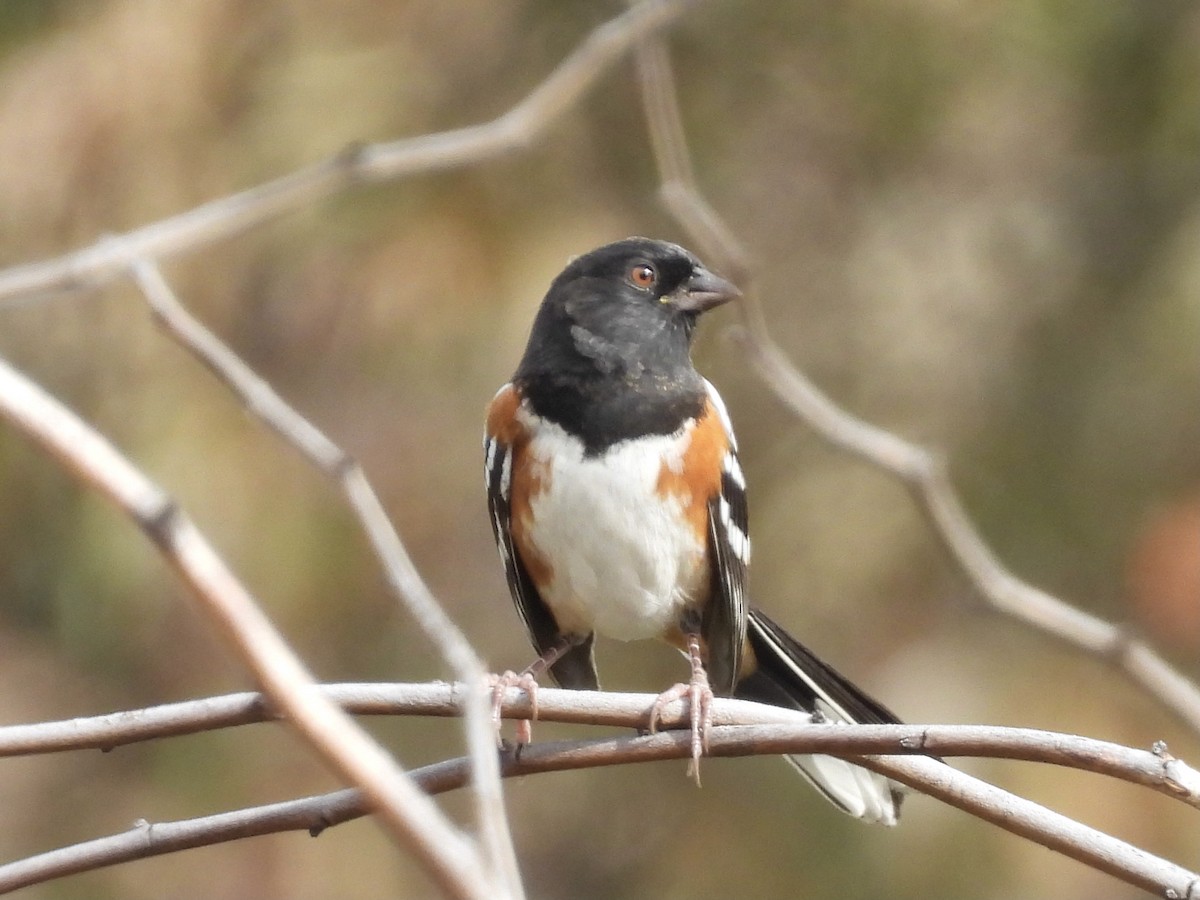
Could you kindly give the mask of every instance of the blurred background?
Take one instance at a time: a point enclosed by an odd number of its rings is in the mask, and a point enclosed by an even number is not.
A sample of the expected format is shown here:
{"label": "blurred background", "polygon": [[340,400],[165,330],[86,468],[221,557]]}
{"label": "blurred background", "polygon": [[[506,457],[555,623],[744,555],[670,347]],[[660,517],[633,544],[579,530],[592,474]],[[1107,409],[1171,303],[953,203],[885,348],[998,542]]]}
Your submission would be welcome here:
{"label": "blurred background", "polygon": [[[700,186],[750,249],[774,337],[825,390],[857,415],[948,453],[955,480],[984,536],[1019,576],[1148,636],[1187,676],[1200,677],[1200,13],[1192,2],[710,2],[699,5],[671,34],[682,104]],[[633,68],[623,66],[527,151],[470,168],[350,191],[165,266],[183,300],[277,388],[363,463],[429,583],[493,668],[520,668],[532,658],[491,541],[481,484],[482,408],[514,368],[541,293],[569,256],[630,233],[684,239],[660,207]],[[488,120],[517,102],[620,3],[523,0],[377,2],[316,0],[6,0],[0,17],[0,267],[51,257],[286,173],[358,141],[388,140]],[[1185,760],[1200,761],[1200,740],[1110,668],[983,609],[898,484],[828,449],[775,401],[724,336],[733,314],[710,317],[697,343],[697,364],[722,390],[739,432],[750,488],[756,603],[911,722],[990,723],[1058,729],[1145,747],[1162,738]],[[200,366],[155,330],[140,295],[126,286],[0,305],[0,353],[73,405],[182,502],[323,680],[419,680],[450,676],[394,602],[337,492],[254,422]],[[507,785],[523,875],[533,898],[1137,897],[1132,889],[920,796],[910,799],[901,828],[872,829],[839,814],[775,759],[706,762],[702,791],[684,777],[684,763],[550,775]],[[5,428],[0,433],[0,722],[8,724],[119,710],[250,686],[143,535]],[[197,816],[334,788],[313,757],[281,728],[261,726],[98,753],[0,761],[0,861],[154,821]],[[310,837],[291,833],[144,861],[24,891],[24,897],[425,898],[431,884],[366,821]],[[1189,867],[1200,865],[1195,812],[1142,789],[1031,765],[965,761],[963,768]],[[605,686],[655,691],[683,676],[683,662],[665,648],[601,644]],[[369,722],[409,767],[460,752],[455,723]],[[541,725],[542,738],[595,732]],[[464,818],[462,797],[443,803]]]}

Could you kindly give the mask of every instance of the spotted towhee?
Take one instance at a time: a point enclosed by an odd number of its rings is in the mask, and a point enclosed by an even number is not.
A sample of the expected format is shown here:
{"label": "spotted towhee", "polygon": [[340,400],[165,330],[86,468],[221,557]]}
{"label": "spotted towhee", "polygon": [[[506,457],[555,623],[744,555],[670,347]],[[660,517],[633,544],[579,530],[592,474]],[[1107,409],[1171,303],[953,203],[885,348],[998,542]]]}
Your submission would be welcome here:
{"label": "spotted towhee", "polygon": [[[551,285],[535,318],[527,348],[511,382],[500,389],[488,408],[485,444],[486,483],[492,524],[513,599],[540,656],[523,675],[527,685],[546,668],[564,688],[599,689],[592,643],[596,633],[620,640],[659,638],[682,650],[692,662],[692,679],[663,694],[650,713],[652,728],[664,703],[685,695],[690,701],[694,756],[697,761],[706,735],[713,692],[810,712],[830,722],[896,723],[894,715],[820,660],[746,600],[746,576],[750,553],[744,479],[728,414],[717,390],[692,367],[690,345],[699,314],[740,296],[736,286],[708,270],[689,251],[671,243],[632,237],[604,246],[573,260]],[[789,760],[836,805],[856,817],[889,825],[897,821],[901,798],[893,783],[864,769],[827,756],[791,756]]]}

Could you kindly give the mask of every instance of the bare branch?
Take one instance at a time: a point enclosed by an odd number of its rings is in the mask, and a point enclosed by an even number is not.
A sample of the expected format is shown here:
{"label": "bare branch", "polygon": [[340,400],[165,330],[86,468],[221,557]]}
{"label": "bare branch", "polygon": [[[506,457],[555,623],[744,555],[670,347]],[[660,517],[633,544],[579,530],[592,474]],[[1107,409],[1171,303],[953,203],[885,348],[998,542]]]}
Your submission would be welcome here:
{"label": "bare branch", "polygon": [[[326,827],[365,816],[369,811],[361,790],[346,789],[335,793],[174,822],[152,823],[140,819],[127,831],[69,846],[0,866],[0,894],[72,875],[146,858],[250,837],[295,830],[307,830],[314,834]],[[466,782],[470,762],[464,758],[458,761],[461,765],[459,786]]]}
{"label": "bare branch", "polygon": [[389,180],[420,173],[459,167],[525,148],[597,83],[601,76],[637,44],[676,20],[691,4],[688,0],[645,0],[598,28],[523,100],[496,119],[483,124],[381,144],[353,146],[328,159],[253,188],[202,205],[179,215],[127,232],[117,241],[104,240],[64,256],[0,271],[0,301],[102,285],[125,274],[130,257],[163,260],[234,236],[281,214],[315,202],[359,183]]}
{"label": "bare branch", "polygon": [[[993,609],[1021,621],[1083,651],[1109,661],[1200,734],[1200,688],[1171,667],[1150,646],[1116,626],[1076,608],[1016,577],[1003,566],[973,526],[952,484],[944,461],[933,452],[862,420],[840,408],[791,363],[770,336],[759,301],[753,291],[746,288],[741,306],[744,327],[737,333],[741,346],[763,381],[795,415],[828,443],[899,479],[909,489],[952,559]],[[688,155],[669,59],[660,39],[649,41],[639,52],[639,68],[651,142],[659,167],[664,202],[677,221],[713,259],[744,283],[749,275],[748,254],[698,190],[686,161]]]}
{"label": "bare branch", "polygon": [[146,260],[133,261],[134,276],[155,315],[168,334],[209,368],[245,405],[249,411],[324,474],[335,480],[360,524],[396,595],[451,666],[459,682],[476,687],[467,693],[464,721],[469,757],[474,760],[473,793],[476,800],[477,821],[492,869],[505,879],[513,896],[523,893],[504,806],[499,768],[495,752],[495,733],[484,665],[422,579],[360,465],[284,400],[275,390],[186,309],[153,263]]}
{"label": "bare branch", "polygon": [[926,758],[905,759],[870,757],[846,757],[909,786],[920,785],[921,791],[1004,829],[1160,896],[1190,898],[1200,881],[1197,874],[1154,856],[1107,834],[1080,824],[1064,816]]}
{"label": "bare branch", "polygon": [[[1120,756],[1138,756],[1164,783],[1165,761],[1159,756],[1082,738],[1009,728],[812,725],[803,714],[741,701],[718,699],[711,744],[714,757],[821,752],[844,756],[976,816],[1138,886],[1166,896],[1187,897],[1198,875],[927,757],[865,755],[897,751],[999,755],[1025,759],[1036,748],[1064,763],[1103,772]],[[366,812],[358,791],[341,792],[179,822],[156,824],[138,823],[133,830],[0,866],[0,892],[138,858],[279,831],[304,829],[314,833]],[[685,758],[691,753],[684,704],[676,703],[668,711],[674,724],[684,726],[681,731],[580,742],[546,742],[522,747],[519,754],[506,753],[502,766],[505,777],[571,769]],[[538,695],[541,717],[578,720],[585,715],[614,723],[619,718],[642,722],[653,696],[547,690]],[[454,687],[449,685],[331,686],[330,695],[365,688],[374,692],[364,703],[373,708],[391,690],[418,694],[417,706],[448,711],[460,703]],[[430,794],[456,789],[467,783],[470,765],[460,758],[413,771],[410,775]],[[528,699],[514,690],[507,714],[529,716]],[[1185,767],[1191,801],[1195,806],[1197,773]],[[791,718],[791,724],[725,724],[729,721],[778,720]]]}
{"label": "bare branch", "polygon": [[471,843],[444,817],[434,803],[411,782],[393,759],[341,710],[321,695],[310,675],[250,595],[179,507],[102,437],[53,397],[0,359],[0,415],[57,461],[69,474],[113,503],[142,529],[197,598],[202,609],[253,674],[264,692],[332,767],[348,782],[363,788],[393,838],[414,851],[448,895],[456,897],[492,897],[496,894]]}
{"label": "bare branch", "polygon": [[[804,740],[835,742],[821,747],[825,752],[892,753],[926,753],[942,757],[964,756],[1009,759],[1052,764],[1108,776],[1143,786],[1200,809],[1200,773],[1158,745],[1146,751],[1086,737],[1032,729],[970,725],[932,725],[840,726],[812,724],[808,714],[743,700],[716,698],[712,707],[716,726],[784,726],[789,741],[803,735]],[[273,720],[270,706],[260,694],[247,692],[56,722],[0,727],[0,758],[87,749],[107,750],[133,743]],[[468,687],[437,682],[409,684],[381,683],[324,685],[319,689],[331,701],[353,715],[463,716]],[[542,687],[538,695],[539,721],[641,729],[655,696],[632,693],[573,691]],[[532,715],[528,697],[519,689],[509,688],[501,710],[506,718],[527,719]],[[664,726],[686,728],[691,724],[684,702],[678,701],[664,708]]]}

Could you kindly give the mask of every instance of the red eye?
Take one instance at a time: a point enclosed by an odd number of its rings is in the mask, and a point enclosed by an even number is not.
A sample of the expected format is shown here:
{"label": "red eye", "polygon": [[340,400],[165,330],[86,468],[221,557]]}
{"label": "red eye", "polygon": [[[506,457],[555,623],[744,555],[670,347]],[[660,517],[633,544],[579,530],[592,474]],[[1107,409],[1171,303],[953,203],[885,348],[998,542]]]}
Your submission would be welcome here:
{"label": "red eye", "polygon": [[636,286],[643,288],[650,288],[657,282],[657,274],[655,269],[650,264],[640,263],[631,268],[629,275],[630,281]]}

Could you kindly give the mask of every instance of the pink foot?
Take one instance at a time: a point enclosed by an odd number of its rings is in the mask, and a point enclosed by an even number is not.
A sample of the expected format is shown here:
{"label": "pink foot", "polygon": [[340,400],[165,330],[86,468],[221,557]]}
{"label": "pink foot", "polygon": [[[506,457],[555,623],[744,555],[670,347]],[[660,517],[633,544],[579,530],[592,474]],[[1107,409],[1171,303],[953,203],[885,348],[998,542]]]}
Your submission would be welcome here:
{"label": "pink foot", "polygon": [[492,717],[499,741],[502,720],[501,715],[505,693],[509,687],[517,687],[523,690],[529,697],[532,715],[530,719],[518,721],[514,737],[518,745],[532,743],[532,719],[537,719],[537,696],[538,684],[533,675],[528,672],[515,673],[511,670],[498,675],[488,675],[488,685],[492,692]]}
{"label": "pink foot", "polygon": [[700,785],[700,756],[710,750],[708,737],[712,722],[712,703],[714,696],[702,667],[696,668],[690,683],[679,683],[660,694],[652,706],[649,715],[649,732],[655,733],[661,721],[664,709],[670,704],[686,697],[688,701],[691,729],[691,758],[687,773]]}

